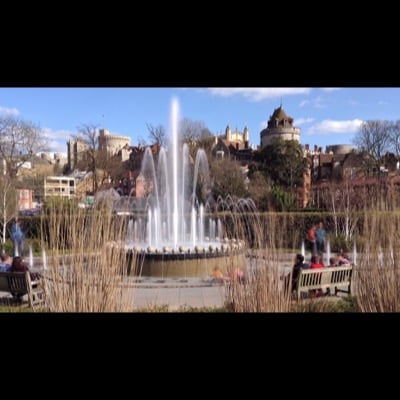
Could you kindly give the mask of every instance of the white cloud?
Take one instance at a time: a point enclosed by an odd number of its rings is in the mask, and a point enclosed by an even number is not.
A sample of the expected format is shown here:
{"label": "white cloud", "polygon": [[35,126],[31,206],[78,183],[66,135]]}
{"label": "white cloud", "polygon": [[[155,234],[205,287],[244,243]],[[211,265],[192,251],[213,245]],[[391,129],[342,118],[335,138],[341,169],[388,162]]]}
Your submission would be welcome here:
{"label": "white cloud", "polygon": [[331,92],[340,90],[340,88],[328,87],[330,88],[321,88],[321,90],[327,92]]}
{"label": "white cloud", "polygon": [[74,132],[63,130],[57,130],[55,131],[51,129],[47,128],[43,128],[43,132],[45,137],[47,138],[49,150],[51,152],[67,154],[67,142],[72,139],[72,135],[77,134]]}
{"label": "white cloud", "polygon": [[311,88],[209,88],[207,89],[212,95],[224,97],[237,96],[242,96],[252,101],[260,101],[266,99],[271,99],[286,96],[304,94],[308,94],[311,90]]}
{"label": "white cloud", "polygon": [[311,103],[311,101],[309,100],[304,100],[299,103],[299,107],[303,107]]}
{"label": "white cloud", "polygon": [[0,106],[0,114],[4,115],[5,116],[14,116],[14,117],[19,115],[20,113],[18,109],[14,108],[9,108]]}
{"label": "white cloud", "polygon": [[314,125],[308,130],[307,134],[311,135],[318,134],[333,134],[331,133],[347,134],[356,132],[362,123],[363,121],[359,119],[355,119],[353,120],[342,121],[334,120],[324,120],[320,123]]}
{"label": "white cloud", "polygon": [[300,102],[299,106],[302,107],[309,105],[316,108],[322,108],[326,107],[325,102],[326,101],[323,97],[319,96],[318,96],[313,99],[309,100],[304,100]]}
{"label": "white cloud", "polygon": [[295,126],[299,126],[310,123],[314,121],[314,118],[299,118],[294,120],[294,124]]}

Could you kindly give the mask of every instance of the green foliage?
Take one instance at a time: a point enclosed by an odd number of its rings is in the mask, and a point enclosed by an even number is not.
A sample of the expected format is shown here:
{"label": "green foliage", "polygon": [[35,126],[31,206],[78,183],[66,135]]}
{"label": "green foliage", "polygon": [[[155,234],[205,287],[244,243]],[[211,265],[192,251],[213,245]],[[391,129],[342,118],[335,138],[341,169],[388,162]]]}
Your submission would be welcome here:
{"label": "green foliage", "polygon": [[40,237],[41,227],[41,217],[39,216],[23,216],[25,217],[21,217],[17,218],[21,221],[21,224],[22,228],[25,233],[27,239],[34,238],[38,238]]}
{"label": "green foliage", "polygon": [[241,198],[247,197],[248,192],[245,186],[244,177],[238,164],[231,160],[213,160],[210,166],[210,174],[212,177],[214,184],[212,191],[215,201],[218,197],[225,198],[229,196]]}
{"label": "green foliage", "polygon": [[343,297],[324,297],[313,299],[305,299],[299,302],[293,302],[291,305],[291,312],[303,312],[320,313],[324,312],[335,313],[358,312],[360,311],[357,302],[356,297],[350,295]]}
{"label": "green foliage", "polygon": [[341,298],[336,304],[336,310],[339,312],[359,312],[360,310],[357,302],[357,298],[354,296],[348,295],[348,296]]}
{"label": "green foliage", "polygon": [[185,305],[180,307],[177,311],[179,312],[194,313],[224,313],[229,312],[227,308],[225,307],[196,307]]}
{"label": "green foliage", "polygon": [[51,212],[49,211],[56,212],[61,212],[59,213],[68,212],[78,209],[78,205],[73,201],[69,199],[57,196],[53,196],[55,197],[49,197],[44,200],[43,205],[43,213],[48,214]]}
{"label": "green foliage", "polygon": [[41,254],[42,248],[41,242],[39,238],[31,238],[27,240],[27,242],[31,247],[32,245],[32,250],[34,254]]}
{"label": "green foliage", "polygon": [[153,305],[146,307],[138,309],[134,312],[143,313],[141,312],[150,313],[163,313],[170,312],[168,304],[164,304],[162,305]]}
{"label": "green foliage", "polygon": [[281,188],[281,187],[276,186],[272,188],[271,193],[272,203],[275,211],[289,211],[295,209],[296,205],[296,198],[295,194],[291,193],[288,192]]}
{"label": "green foliage", "polygon": [[22,312],[27,313],[25,312],[32,313],[33,311],[33,310],[25,305],[25,304],[21,305],[0,305],[0,313],[4,313],[9,312],[18,313]]}
{"label": "green foliage", "polygon": [[[322,221],[328,233],[332,252],[345,251],[351,251],[355,240],[359,250],[363,248],[364,241],[360,232],[362,230],[361,219],[351,239],[346,241],[343,234],[334,237],[334,222],[332,213],[328,212],[309,212],[293,211],[294,196],[280,188],[275,187],[267,197],[263,198],[269,208],[277,211],[275,212],[259,212],[256,217],[262,229],[267,233],[271,231],[272,226],[281,227],[285,227],[285,234],[280,237],[281,242],[274,244],[280,248],[293,249],[299,249],[306,235],[308,228],[317,222]],[[33,216],[20,218],[28,241],[32,242],[34,253],[41,247],[41,239],[49,238],[49,217],[45,214],[41,216]],[[86,217],[83,221],[90,221],[91,218],[103,218],[110,213],[110,209],[99,209],[97,206],[90,214],[85,211]],[[68,225],[63,222],[60,226],[58,234],[61,240]],[[336,215],[338,225],[341,225],[346,216],[338,213]],[[256,225],[247,224],[249,230],[253,229],[259,229]],[[81,208],[76,210],[77,215],[83,212]],[[10,241],[6,246],[13,247]],[[116,222],[118,227],[123,222]],[[248,236],[251,237],[253,233],[248,232]],[[220,218],[226,218],[221,213]],[[273,191],[275,197],[271,196]]]}
{"label": "green foliage", "polygon": [[1,250],[4,250],[7,254],[12,255],[13,255],[14,251],[14,246],[11,240],[9,239],[7,239],[5,243],[0,246],[2,246]]}
{"label": "green foliage", "polygon": [[262,171],[255,169],[250,167],[248,177],[249,175],[250,183],[248,186],[248,192],[249,196],[253,201],[259,211],[261,212],[269,210],[271,208],[270,204],[271,196],[271,185],[267,178]]}
{"label": "green foliage", "polygon": [[293,189],[298,185],[302,184],[303,178],[303,173],[307,165],[307,161],[304,157],[301,145],[295,141],[288,141],[280,139],[275,139],[272,144],[267,146],[255,157],[257,162],[259,163],[259,168],[263,170],[266,175],[270,177],[275,184],[284,188],[289,188]]}
{"label": "green foliage", "polygon": [[343,234],[339,234],[336,236],[330,236],[330,240],[331,250],[334,252],[338,252],[342,251],[344,252],[348,252],[352,249],[353,245],[353,244],[351,240],[346,240],[345,235]]}

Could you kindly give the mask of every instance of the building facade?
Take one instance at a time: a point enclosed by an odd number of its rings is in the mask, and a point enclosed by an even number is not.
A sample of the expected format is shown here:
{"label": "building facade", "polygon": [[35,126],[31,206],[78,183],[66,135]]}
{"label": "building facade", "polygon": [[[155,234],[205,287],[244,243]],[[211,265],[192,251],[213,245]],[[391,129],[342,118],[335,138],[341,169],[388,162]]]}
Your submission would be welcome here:
{"label": "building facade", "polygon": [[56,196],[60,197],[69,198],[67,199],[75,198],[76,194],[76,190],[75,179],[74,177],[62,176],[49,176],[45,178],[44,185],[44,197]]}
{"label": "building facade", "polygon": [[243,163],[249,161],[251,158],[252,150],[249,145],[249,130],[246,125],[243,132],[236,130],[232,131],[230,125],[228,124],[225,130],[225,135],[215,136],[214,145],[212,149],[212,155],[217,158],[227,158],[229,157]]}
{"label": "building facade", "polygon": [[72,171],[76,168],[79,162],[85,160],[86,157],[87,145],[81,138],[77,138],[76,140],[71,140],[67,142],[67,156],[68,168],[71,172]]}

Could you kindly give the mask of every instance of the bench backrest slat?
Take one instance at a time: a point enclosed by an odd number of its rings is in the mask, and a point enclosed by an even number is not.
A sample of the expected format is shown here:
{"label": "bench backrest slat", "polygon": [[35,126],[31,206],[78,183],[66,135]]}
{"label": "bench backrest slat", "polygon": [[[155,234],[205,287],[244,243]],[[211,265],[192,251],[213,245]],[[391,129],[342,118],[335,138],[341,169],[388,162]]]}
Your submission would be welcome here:
{"label": "bench backrest slat", "polygon": [[309,290],[318,289],[325,287],[334,286],[343,286],[348,285],[350,286],[352,274],[352,265],[344,265],[346,266],[330,267],[323,268],[317,269],[301,269],[298,279],[296,288],[298,299],[301,291]]}
{"label": "bench backrest slat", "polygon": [[29,278],[29,272],[13,272],[5,271],[0,273],[0,290],[5,291],[20,293],[24,292],[27,293],[28,289],[28,285],[30,281]]}
{"label": "bench backrest slat", "polygon": [[13,295],[23,295],[28,294],[28,300],[30,305],[32,306],[41,300],[38,295],[42,292],[40,285],[40,279],[31,280],[30,272],[20,272],[2,271],[0,274],[0,291],[4,291],[9,292]]}

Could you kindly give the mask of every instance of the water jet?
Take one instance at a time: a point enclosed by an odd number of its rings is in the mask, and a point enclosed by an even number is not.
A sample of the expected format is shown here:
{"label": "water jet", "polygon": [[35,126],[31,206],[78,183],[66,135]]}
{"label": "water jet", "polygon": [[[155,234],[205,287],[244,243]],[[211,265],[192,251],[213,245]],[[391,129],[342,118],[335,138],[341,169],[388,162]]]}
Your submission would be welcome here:
{"label": "water jet", "polygon": [[[129,272],[143,276],[162,277],[201,277],[210,276],[212,269],[217,265],[227,274],[231,268],[241,268],[244,264],[245,240],[235,237],[229,238],[223,223],[215,211],[215,202],[212,197],[212,187],[207,156],[203,149],[198,149],[194,159],[190,156],[188,145],[181,140],[179,133],[179,105],[177,99],[173,99],[171,110],[171,136],[167,147],[160,147],[158,155],[154,155],[149,147],[145,149],[141,165],[140,176],[146,195],[145,210],[139,213],[134,208],[127,224],[126,242],[117,244],[123,246],[128,255]],[[214,210],[211,209],[210,203],[214,203]],[[232,198],[230,198],[230,205],[232,209]]]}

